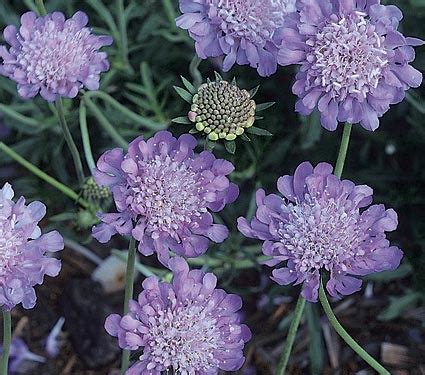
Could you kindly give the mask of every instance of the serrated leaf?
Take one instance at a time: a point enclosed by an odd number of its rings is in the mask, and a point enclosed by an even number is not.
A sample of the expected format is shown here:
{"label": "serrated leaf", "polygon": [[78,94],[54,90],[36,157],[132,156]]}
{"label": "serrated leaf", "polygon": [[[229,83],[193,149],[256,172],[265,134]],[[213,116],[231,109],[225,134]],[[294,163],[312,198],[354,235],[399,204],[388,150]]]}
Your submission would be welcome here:
{"label": "serrated leaf", "polygon": [[177,117],[171,120],[172,122],[180,124],[184,124],[189,125],[193,123],[185,116],[180,116],[182,117]]}
{"label": "serrated leaf", "polygon": [[257,105],[256,108],[256,112],[264,111],[265,110],[271,107],[276,103],[274,102],[265,102],[267,103],[262,103]]}
{"label": "serrated leaf", "polygon": [[243,140],[249,142],[251,142],[251,139],[244,133],[239,137]]}
{"label": "serrated leaf", "polygon": [[225,141],[225,147],[228,153],[229,152],[231,154],[235,154],[236,148],[236,142],[234,141]]}
{"label": "serrated leaf", "polygon": [[177,86],[173,86],[175,90],[181,98],[190,104],[192,104],[192,96],[189,92],[182,88]]}
{"label": "serrated leaf", "polygon": [[216,71],[214,71],[215,77],[217,82],[222,81],[223,79],[221,75]]}
{"label": "serrated leaf", "polygon": [[257,86],[249,91],[250,97],[251,99],[254,98],[254,97],[257,93],[260,87],[260,85]]}
{"label": "serrated leaf", "polygon": [[260,128],[253,126],[251,127],[246,129],[246,133],[247,132],[254,135],[263,136],[272,136],[274,135],[265,129]]}
{"label": "serrated leaf", "polygon": [[191,82],[186,79],[185,77],[181,76],[180,76],[183,83],[187,90],[193,95],[197,92],[197,91]]}

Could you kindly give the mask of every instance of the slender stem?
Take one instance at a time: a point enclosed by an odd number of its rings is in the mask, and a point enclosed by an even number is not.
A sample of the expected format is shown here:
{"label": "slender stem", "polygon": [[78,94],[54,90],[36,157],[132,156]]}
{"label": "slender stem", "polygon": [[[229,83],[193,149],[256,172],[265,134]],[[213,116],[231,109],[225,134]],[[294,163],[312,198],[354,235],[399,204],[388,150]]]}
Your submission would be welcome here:
{"label": "slender stem", "polygon": [[60,97],[56,102],[56,106],[58,117],[63,133],[66,143],[67,143],[71,153],[77,174],[78,180],[81,186],[84,182],[85,178],[82,164],[79,152],[77,148],[73,139],[66,121],[64,107]]}
{"label": "slender stem", "polygon": [[96,167],[92,152],[90,140],[87,123],[87,112],[85,103],[81,100],[80,107],[79,115],[80,123],[80,128],[83,145],[84,152],[87,164],[91,172],[95,167]]}
{"label": "slender stem", "polygon": [[38,11],[40,15],[41,16],[45,16],[47,13],[44,5],[44,1],[42,0],[35,0],[35,3]]}
{"label": "slender stem", "polygon": [[18,112],[14,110],[9,106],[0,103],[0,110],[1,112],[17,121],[21,122],[26,125],[35,128],[40,128],[41,124],[36,120],[32,118],[25,116]]}
{"label": "slender stem", "polygon": [[127,27],[126,23],[125,14],[124,0],[117,0],[118,20],[118,24],[120,36],[121,49],[122,57],[123,61],[127,68],[130,66],[128,56],[128,44]]}
{"label": "slender stem", "polygon": [[0,375],[8,375],[8,365],[10,350],[12,336],[11,329],[11,315],[10,311],[4,310],[3,313],[3,349],[1,358],[0,363]]}
{"label": "slender stem", "polygon": [[335,169],[335,175],[339,178],[341,178],[348,150],[349,142],[352,128],[352,124],[346,123],[344,126],[343,134],[340,147]]}
{"label": "slender stem", "polygon": [[84,208],[90,208],[91,206],[88,202],[81,198],[71,189],[57,180],[47,174],[25,159],[18,154],[4,143],[0,141],[0,151],[2,151],[6,154],[11,158],[35,175],[60,191],[65,195],[77,202]]}
{"label": "slender stem", "polygon": [[287,365],[290,355],[295,339],[299,324],[302,317],[305,306],[306,300],[300,295],[298,299],[294,313],[294,316],[291,323],[288,334],[287,339],[280,359],[278,365],[276,375],[284,375],[286,370]]}
{"label": "slender stem", "polygon": [[96,105],[85,95],[84,95],[83,99],[86,105],[93,115],[98,119],[100,124],[103,128],[109,135],[118,145],[124,149],[128,149],[128,144],[126,140],[121,136],[109,121]]}
{"label": "slender stem", "polygon": [[387,370],[371,356],[352,338],[342,326],[337,319],[333,312],[326,295],[322,281],[319,288],[319,299],[328,318],[330,323],[345,342],[363,359],[374,369],[381,375],[390,375],[390,372]]}
{"label": "slender stem", "polygon": [[[134,277],[136,254],[136,243],[135,238],[131,237],[129,245],[127,261],[126,278],[125,292],[124,303],[124,314],[128,313],[129,307],[129,300],[133,298],[134,281]],[[123,375],[124,375],[129,366],[130,358],[130,351],[126,350],[123,350],[122,357],[121,371]]]}

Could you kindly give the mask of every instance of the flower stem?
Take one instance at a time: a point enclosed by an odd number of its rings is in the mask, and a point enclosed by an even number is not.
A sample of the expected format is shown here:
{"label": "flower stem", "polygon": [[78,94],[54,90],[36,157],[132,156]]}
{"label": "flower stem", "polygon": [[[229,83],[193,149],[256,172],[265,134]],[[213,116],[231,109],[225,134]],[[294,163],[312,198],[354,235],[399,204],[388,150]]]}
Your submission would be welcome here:
{"label": "flower stem", "polygon": [[11,158],[35,175],[60,191],[65,195],[77,202],[84,208],[90,208],[91,206],[88,202],[81,198],[71,189],[57,180],[47,174],[25,159],[18,154],[4,143],[0,141],[0,151],[2,151],[6,154]]}
{"label": "flower stem", "polygon": [[284,375],[286,370],[287,365],[296,335],[300,321],[302,317],[305,306],[306,301],[300,294],[296,306],[294,313],[294,316],[291,323],[288,334],[287,338],[282,354],[278,364],[276,375]]}
{"label": "flower stem", "polygon": [[35,0],[35,3],[40,16],[45,16],[47,13],[44,5],[44,1],[42,0]]}
{"label": "flower stem", "polygon": [[84,101],[81,101],[80,106],[79,116],[80,124],[80,128],[83,145],[84,152],[87,164],[90,170],[90,172],[96,167],[92,152],[90,140],[87,123],[87,112],[86,107]]}
{"label": "flower stem", "polygon": [[343,134],[340,147],[335,169],[334,174],[339,178],[341,178],[348,150],[349,142],[352,128],[352,124],[346,123],[344,126]]}
{"label": "flower stem", "polygon": [[12,336],[11,331],[11,315],[10,311],[4,310],[3,313],[3,350],[0,362],[0,375],[8,375],[8,366],[10,350]]}
{"label": "flower stem", "polygon": [[[133,298],[134,281],[134,277],[136,254],[136,243],[135,239],[131,236],[130,240],[128,252],[126,274],[126,280],[124,302],[124,316],[129,310],[129,301]],[[127,370],[129,366],[130,358],[130,350],[123,350],[122,357],[121,369],[121,373],[124,375]]]}
{"label": "flower stem", "polygon": [[128,46],[128,42],[127,29],[125,13],[124,0],[117,0],[118,19],[118,23],[120,38],[120,43],[122,58],[123,62],[127,69],[132,70],[129,62],[128,51],[129,53]]}
{"label": "flower stem", "polygon": [[326,295],[322,281],[319,288],[319,299],[327,316],[329,321],[336,331],[347,344],[363,359],[374,369],[381,375],[390,375],[390,372],[387,370],[361,347],[348,333],[342,326],[337,319],[333,312]]}
{"label": "flower stem", "polygon": [[66,121],[64,107],[61,98],[60,98],[55,102],[59,121],[62,128],[63,133],[66,143],[67,143],[71,153],[76,171],[79,183],[81,186],[84,182],[85,178],[82,164],[78,149],[77,148],[73,139]]}

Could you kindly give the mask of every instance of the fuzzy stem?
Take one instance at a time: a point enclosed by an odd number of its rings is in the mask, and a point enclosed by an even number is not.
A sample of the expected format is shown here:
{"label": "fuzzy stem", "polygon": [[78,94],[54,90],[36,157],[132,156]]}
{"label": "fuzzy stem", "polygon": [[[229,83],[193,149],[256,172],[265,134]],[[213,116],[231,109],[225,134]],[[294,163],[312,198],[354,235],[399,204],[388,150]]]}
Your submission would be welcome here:
{"label": "fuzzy stem", "polygon": [[305,306],[306,300],[300,295],[298,299],[291,324],[289,330],[286,342],[280,359],[278,365],[276,375],[284,375],[286,370],[287,365],[291,352],[295,339],[299,324],[301,320]]}
{"label": "fuzzy stem", "polygon": [[[133,298],[134,282],[135,265],[136,255],[136,243],[135,239],[131,236],[130,240],[128,252],[126,274],[125,296],[124,299],[124,316],[129,310],[129,301]],[[130,350],[123,350],[122,356],[121,373],[124,375],[127,370],[129,366],[130,358]]]}
{"label": "fuzzy stem", "polygon": [[11,329],[11,315],[10,311],[4,310],[3,313],[3,350],[0,362],[0,375],[8,375],[8,366],[10,350],[11,342],[12,338]]}
{"label": "fuzzy stem", "polygon": [[81,185],[83,184],[85,179],[82,163],[79,152],[77,148],[73,139],[66,121],[64,107],[60,97],[55,103],[58,117],[63,133],[66,143],[67,143],[71,153],[76,171],[79,183]]}
{"label": "fuzzy stem", "polygon": [[341,178],[347,155],[350,137],[352,128],[352,124],[346,123],[344,126],[343,134],[341,142],[337,161],[334,173],[338,178]]}
{"label": "fuzzy stem", "polygon": [[387,370],[361,347],[348,333],[342,326],[337,319],[330,305],[325,292],[322,281],[319,289],[319,298],[323,308],[329,320],[329,321],[336,331],[345,342],[363,359],[374,369],[381,375],[390,375],[390,372]]}
{"label": "fuzzy stem", "polygon": [[4,143],[0,141],[0,151],[2,151],[15,161],[27,169],[36,176],[48,183],[57,189],[70,198],[74,201],[78,202],[81,206],[87,209],[91,207],[90,203],[81,198],[71,189],[57,180],[47,174],[25,159],[18,154]]}
{"label": "fuzzy stem", "polygon": [[96,166],[93,156],[87,123],[87,112],[86,107],[84,101],[81,101],[80,106],[79,116],[80,122],[80,128],[83,145],[84,152],[87,164],[91,173]]}

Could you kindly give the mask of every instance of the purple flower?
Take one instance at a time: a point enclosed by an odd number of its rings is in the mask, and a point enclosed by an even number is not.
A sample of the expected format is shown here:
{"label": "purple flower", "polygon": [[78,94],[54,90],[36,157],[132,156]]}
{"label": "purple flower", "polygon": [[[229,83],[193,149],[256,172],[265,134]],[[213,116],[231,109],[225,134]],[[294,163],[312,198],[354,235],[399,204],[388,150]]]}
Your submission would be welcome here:
{"label": "purple flower", "polygon": [[146,256],[156,251],[160,260],[167,265],[170,250],[179,255],[190,257],[199,256],[207,250],[210,240],[220,243],[228,237],[228,229],[223,225],[213,223],[213,218],[209,211],[217,212],[223,209],[226,204],[235,201],[239,193],[238,187],[229,181],[226,175],[230,174],[234,168],[230,162],[217,158],[208,150],[196,155],[193,151],[197,144],[196,139],[190,135],[183,135],[176,139],[168,131],[161,131],[145,142],[142,137],[137,138],[130,144],[128,153],[124,155],[123,150],[115,149],[108,151],[102,155],[93,174],[98,185],[110,187],[118,213],[103,213],[99,215],[103,223],[93,228],[93,236],[101,242],[106,244],[115,233],[123,235],[131,235],[139,242],[139,251]]}
{"label": "purple flower", "polygon": [[78,93],[79,89],[85,87],[90,90],[97,90],[99,86],[100,73],[109,70],[109,64],[106,53],[98,51],[101,47],[112,44],[112,38],[108,36],[96,36],[91,33],[91,29],[86,27],[88,19],[86,14],[79,11],[70,19],[66,20],[64,15],[58,11],[39,18],[34,12],[28,12],[22,15],[20,28],[10,25],[6,27],[3,33],[5,40],[11,46],[9,50],[4,46],[0,46],[0,58],[4,61],[0,65],[0,73],[17,82],[18,92],[24,98],[30,98],[35,96],[40,92],[41,96],[48,101],[54,101],[60,96],[74,98]]}
{"label": "purple flower", "polygon": [[64,249],[63,238],[56,230],[43,235],[38,224],[46,213],[46,207],[40,202],[35,201],[26,206],[24,197],[19,198],[16,203],[12,200],[14,192],[10,184],[6,183],[0,191],[0,306],[9,310],[18,304],[22,303],[23,307],[27,309],[34,307],[36,300],[36,295],[33,287],[38,284],[42,284],[44,275],[57,276],[61,268],[61,262],[57,259],[46,256],[45,252],[55,252]]}
{"label": "purple flower", "polygon": [[317,107],[321,114],[321,122],[323,127],[329,130],[335,130],[339,122],[360,123],[365,129],[373,131],[379,127],[379,118],[388,110],[390,105],[401,102],[405,96],[405,91],[412,87],[419,87],[422,81],[422,74],[409,65],[415,58],[414,47],[424,44],[421,40],[403,36],[397,29],[403,13],[396,7],[380,5],[378,0],[320,0],[314,1],[300,0],[297,4],[298,11],[286,16],[285,27],[282,32],[283,42],[278,55],[278,62],[282,65],[299,64],[300,68],[292,91],[300,98],[296,105],[296,110],[303,115],[308,115]]}
{"label": "purple flower", "polygon": [[281,285],[303,283],[302,295],[308,300],[313,302],[317,301],[321,272],[326,271],[330,272],[330,278],[326,285],[328,292],[333,296],[348,295],[360,290],[362,281],[355,277],[397,268],[403,255],[400,249],[389,244],[384,232],[395,230],[398,224],[396,211],[390,209],[386,210],[382,204],[369,206],[372,201],[373,190],[365,185],[356,185],[348,180],[341,180],[332,174],[333,167],[327,163],[320,163],[314,169],[310,163],[304,162],[296,170],[294,176],[285,176],[278,178],[277,187],[283,198],[277,194],[265,195],[264,190],[258,190],[256,199],[258,208],[255,217],[250,223],[244,218],[238,218],[238,228],[247,237],[263,240],[263,253],[273,258],[266,263],[270,266],[280,265],[272,273],[272,279]]}
{"label": "purple flower", "polygon": [[30,351],[25,343],[22,339],[18,338],[13,338],[11,343],[10,352],[10,357],[8,369],[10,373],[17,373],[20,368],[22,363],[26,361],[32,361],[42,363],[46,361],[44,357],[35,354]]}
{"label": "purple flower", "polygon": [[248,65],[257,69],[260,76],[269,76],[277,71],[277,61],[278,47],[282,42],[281,32],[285,16],[289,13],[295,11],[295,0],[180,0],[180,10],[184,14],[176,19],[177,26],[189,30],[189,34],[195,41],[195,46],[198,56],[203,59],[225,55],[223,66],[224,71],[228,71],[236,63],[240,65]]}
{"label": "purple flower", "polygon": [[119,346],[124,349],[131,350],[143,349],[143,353],[135,364],[127,371],[127,375],[149,374],[158,375],[163,371],[172,369],[174,373],[208,375],[218,374],[219,369],[227,371],[237,371],[245,361],[243,354],[244,344],[252,337],[248,327],[240,322],[240,316],[238,312],[243,305],[240,297],[215,288],[217,279],[211,272],[206,274],[199,270],[190,270],[183,258],[175,257],[170,260],[169,268],[174,272],[172,284],[161,282],[154,275],[143,281],[143,290],[138,297],[138,301],[130,301],[130,312],[123,317],[115,314],[108,316],[105,326],[108,333],[119,339]]}

